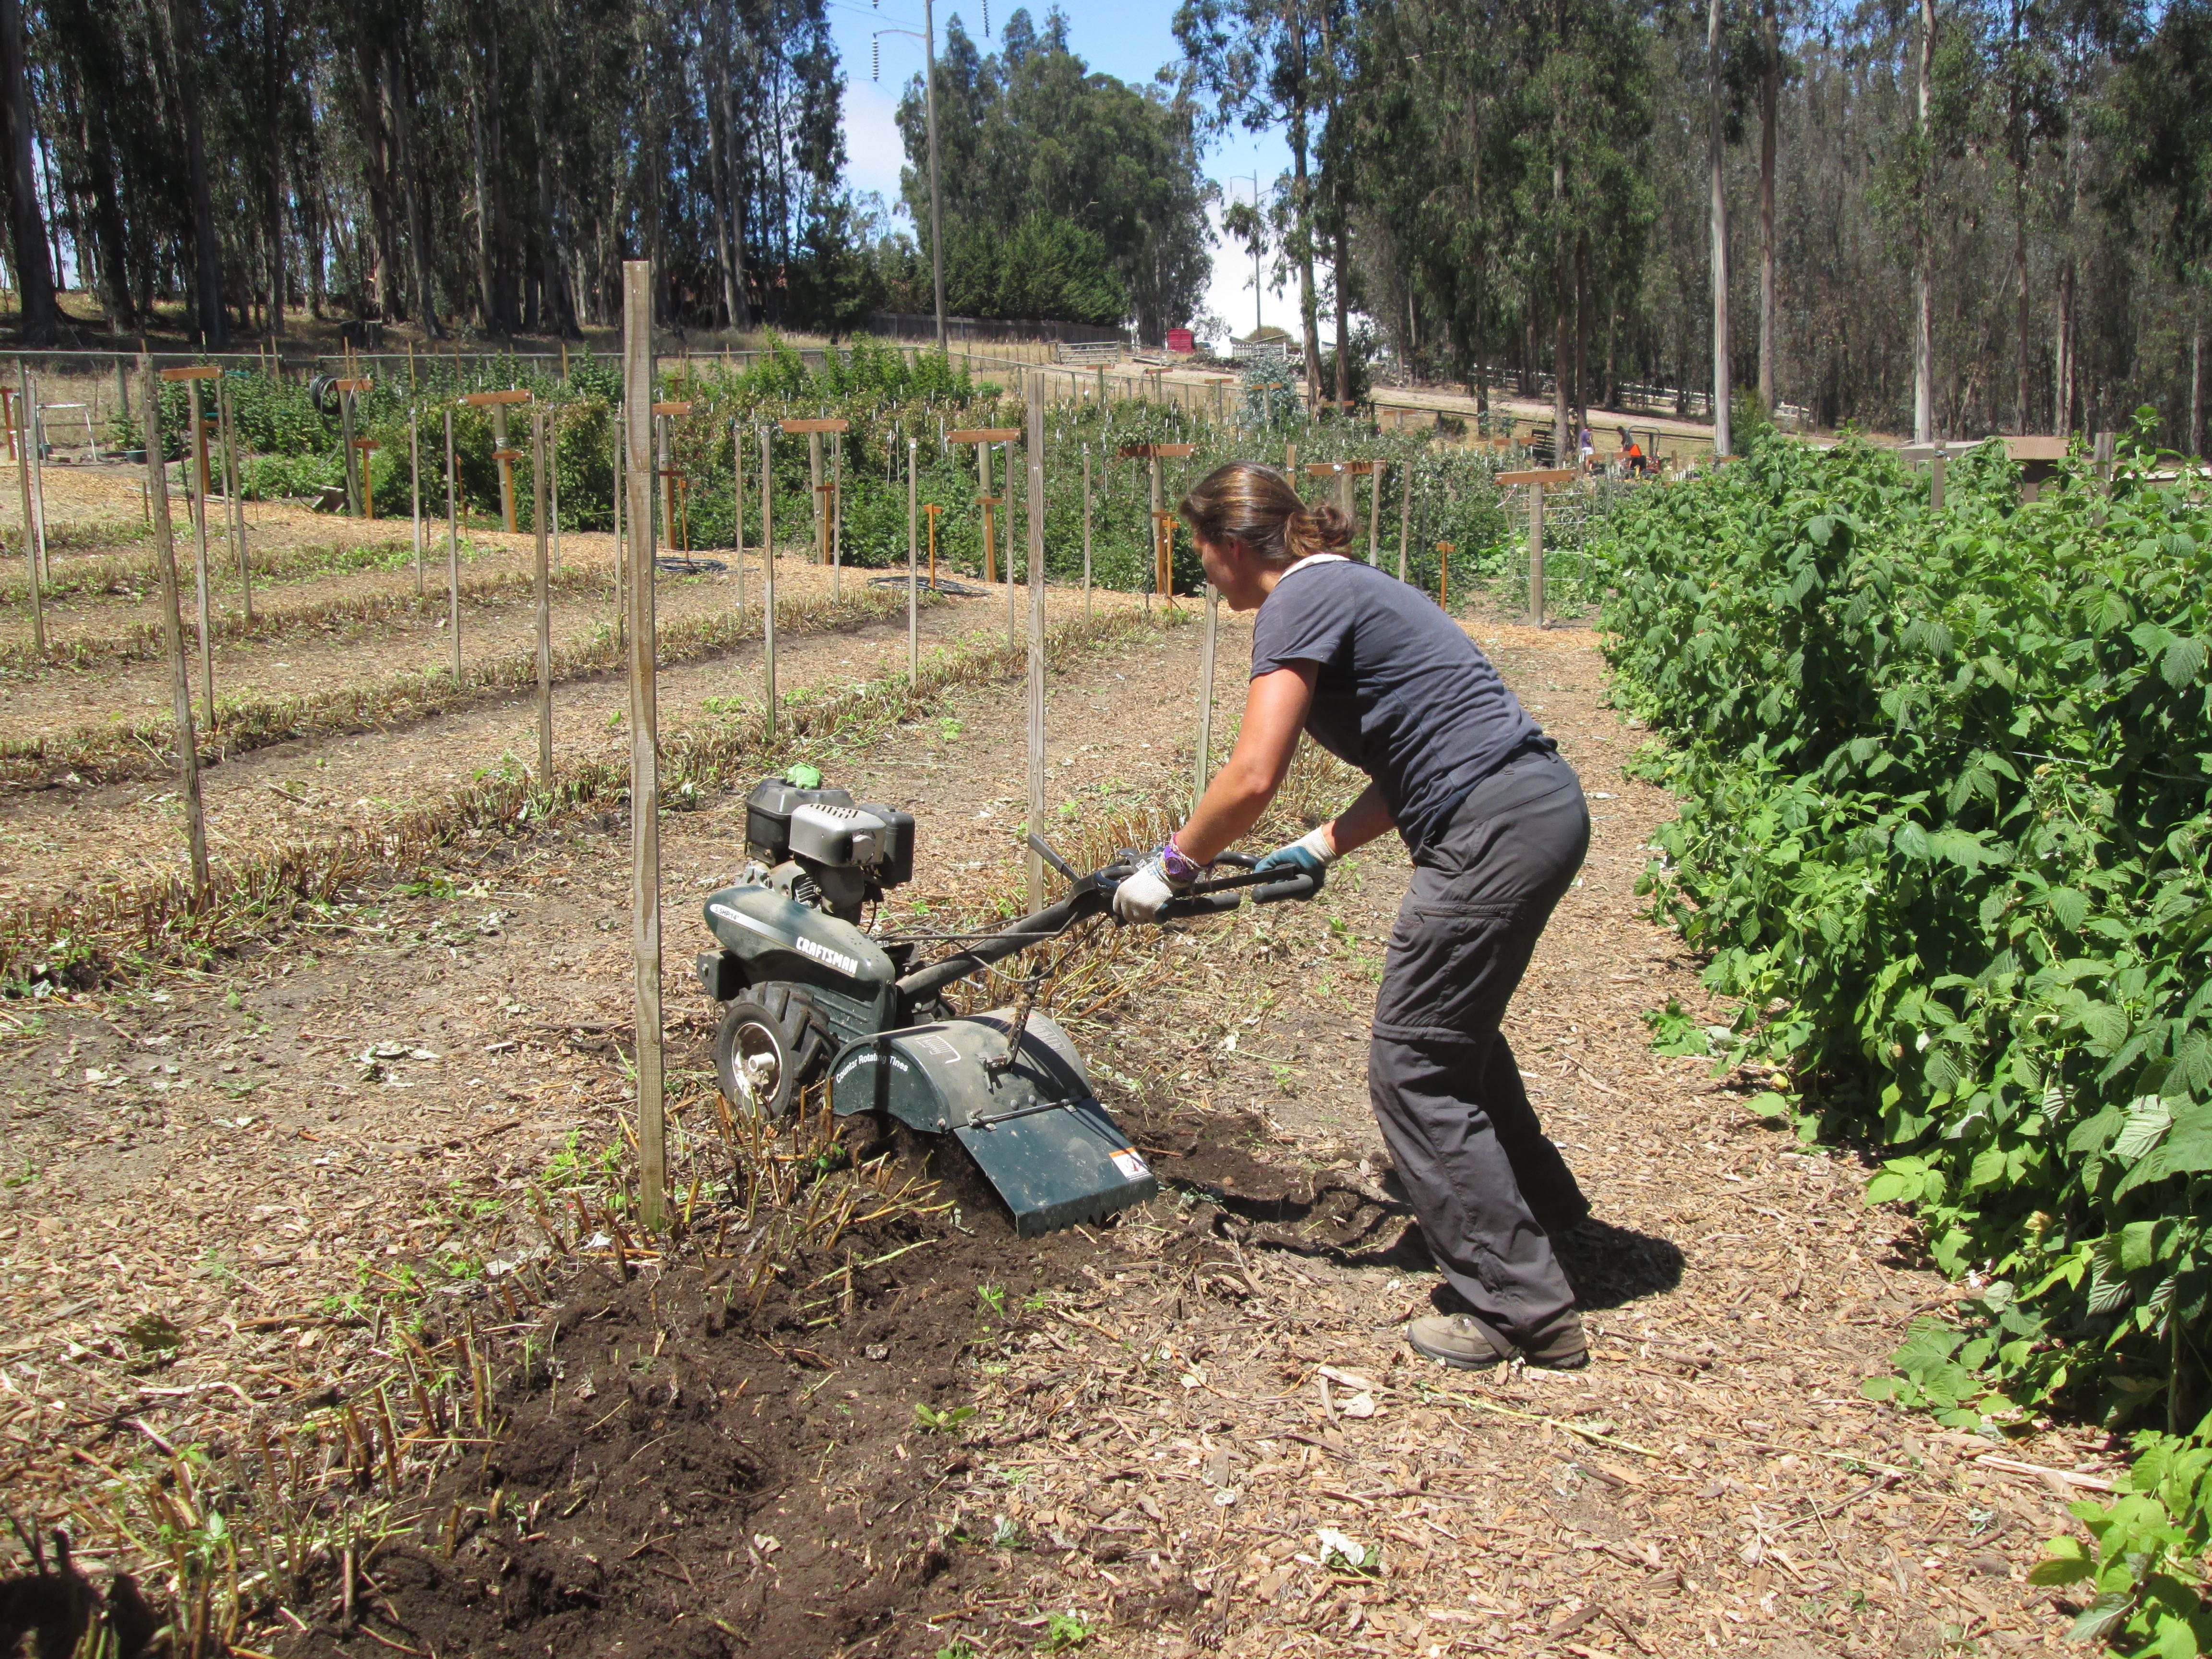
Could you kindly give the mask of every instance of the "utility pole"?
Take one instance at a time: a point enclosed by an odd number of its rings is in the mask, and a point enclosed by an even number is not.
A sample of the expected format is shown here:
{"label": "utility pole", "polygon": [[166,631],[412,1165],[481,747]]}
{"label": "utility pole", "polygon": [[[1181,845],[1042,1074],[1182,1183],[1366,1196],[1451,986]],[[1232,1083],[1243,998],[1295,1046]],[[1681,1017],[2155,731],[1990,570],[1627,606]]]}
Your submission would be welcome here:
{"label": "utility pole", "polygon": [[[871,46],[884,34],[901,34],[923,40],[926,57],[925,106],[930,195],[931,238],[936,339],[940,354],[948,349],[943,258],[936,104],[933,29],[933,0],[925,0],[925,29],[919,33],[901,27],[874,30]],[[875,60],[876,79],[880,80],[879,50]]]}
{"label": "utility pole", "polygon": [[[1724,167],[1724,126],[1722,82],[1721,0],[1708,0],[1708,122],[1713,346],[1714,455],[1717,457],[1731,454],[1730,405],[1732,392],[1729,354],[1729,270]],[[1564,462],[1569,452],[1555,444],[1554,464]]]}

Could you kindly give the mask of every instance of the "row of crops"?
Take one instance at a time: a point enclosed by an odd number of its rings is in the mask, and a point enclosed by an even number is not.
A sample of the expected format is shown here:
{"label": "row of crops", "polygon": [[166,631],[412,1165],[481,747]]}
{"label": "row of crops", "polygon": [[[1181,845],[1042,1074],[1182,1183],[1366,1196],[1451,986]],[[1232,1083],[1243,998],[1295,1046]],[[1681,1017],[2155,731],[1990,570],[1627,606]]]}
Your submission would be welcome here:
{"label": "row of crops", "polygon": [[[739,463],[744,474],[743,525],[748,546],[761,537],[758,432],[787,418],[842,417],[849,422],[835,461],[842,497],[842,556],[858,566],[902,565],[908,550],[908,444],[913,443],[917,500],[937,507],[937,556],[957,574],[981,574],[982,528],[975,447],[946,439],[962,428],[1024,426],[1025,412],[1014,388],[974,378],[963,362],[863,339],[812,361],[782,345],[741,368],[696,358],[664,372],[658,397],[693,405],[671,428],[672,466],[682,480],[678,522],[661,538],[704,551],[731,547],[738,532]],[[1447,560],[1453,590],[1488,580],[1517,600],[1525,578],[1523,491],[1501,491],[1495,473],[1528,461],[1510,451],[1454,447],[1422,433],[1380,434],[1358,422],[1306,422],[1296,401],[1267,386],[1248,386],[1226,423],[1161,399],[1060,402],[1047,415],[1047,551],[1051,580],[1079,580],[1083,558],[1085,459],[1090,465],[1094,580],[1133,591],[1152,582],[1150,476],[1146,463],[1115,459],[1125,445],[1193,443],[1194,456],[1164,464],[1166,504],[1215,465],[1239,457],[1282,463],[1293,445],[1300,465],[1345,459],[1388,462],[1380,514],[1381,561],[1396,569],[1402,530],[1407,578],[1435,593]],[[418,443],[423,513],[441,520],[446,513],[445,428],[452,416],[457,511],[480,525],[498,521],[501,485],[491,414],[460,400],[473,391],[526,389],[548,413],[562,528],[599,532],[612,527],[621,385],[617,364],[578,353],[563,375],[533,360],[483,358],[461,367],[426,359],[416,380],[384,379],[356,401],[355,431],[379,446],[368,453],[373,500],[385,516],[410,510]],[[242,490],[254,499],[312,497],[344,484],[342,424],[296,380],[243,372],[225,382],[242,451]],[[1554,605],[1572,605],[1591,593],[1577,549],[1616,501],[1617,485],[1554,515],[1547,529],[1547,586]],[[775,444],[774,514],[779,545],[805,542],[814,506],[806,440],[779,435]],[[994,453],[993,494],[1013,498],[996,520],[999,545],[1026,546],[1026,485],[1006,489],[1005,448]],[[164,388],[164,430],[173,459],[185,450],[185,389]],[[1203,581],[1195,549],[1179,533],[1176,585],[1186,592]],[[516,465],[517,524],[532,528],[532,492],[527,460]],[[526,405],[507,410],[509,444],[527,450],[531,419]],[[1364,552],[1370,487],[1360,479],[1356,502]],[[1333,487],[1308,477],[1310,495]]]}
{"label": "row of crops", "polygon": [[1668,740],[1656,766],[1681,801],[1648,878],[1656,908],[1708,955],[1707,985],[1742,1010],[1722,1042],[1671,1010],[1655,1019],[1675,1051],[1713,1050],[1793,1081],[1757,1102],[1805,1133],[1874,1145],[1881,1161],[1868,1196],[1915,1206],[1934,1261],[1968,1289],[1956,1321],[1920,1321],[1874,1394],[1933,1410],[1951,1426],[2000,1436],[2044,1413],[2085,1413],[2139,1434],[2134,1488],[2114,1504],[2080,1506],[2095,1541],[2058,1540],[2039,1582],[2084,1583],[2081,1635],[2167,1656],[2212,1648],[2200,1587],[2212,1511],[2212,518],[2202,476],[2140,447],[2122,454],[2108,489],[2080,466],[2022,506],[2015,472],[1990,446],[1951,470],[1944,512],[1930,511],[1929,483],[1892,453],[1850,441],[1826,453],[1776,439],[1712,477],[1639,495],[1612,523],[1601,550],[1617,694]]}

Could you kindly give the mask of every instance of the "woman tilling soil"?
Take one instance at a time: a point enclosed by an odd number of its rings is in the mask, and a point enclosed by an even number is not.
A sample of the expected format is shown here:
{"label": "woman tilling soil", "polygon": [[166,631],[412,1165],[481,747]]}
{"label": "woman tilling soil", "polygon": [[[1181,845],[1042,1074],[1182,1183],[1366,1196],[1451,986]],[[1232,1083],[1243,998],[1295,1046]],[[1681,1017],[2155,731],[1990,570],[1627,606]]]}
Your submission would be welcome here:
{"label": "woman tilling soil", "polygon": [[1588,1214],[1587,1200],[1536,1119],[1499,1022],[1554,906],[1572,882],[1589,846],[1590,823],[1579,780],[1471,640],[1419,591],[1340,554],[1354,527],[1334,507],[1307,507],[1278,472],[1236,462],[1211,474],[1181,503],[1211,580],[1234,611],[1257,611],[1248,706],[1237,745],[1190,818],[1118,892],[1115,908],[1125,921],[1148,921],[1256,822],[1287,773],[1301,731],[1371,780],[1338,818],[1261,860],[1260,867],[1295,867],[1322,878],[1333,860],[1396,828],[1413,856],[1416,873],[1393,931],[1371,1031],[1369,1087],[1380,1127],[1444,1282],[1437,1314],[1412,1320],[1407,1335],[1417,1351],[1450,1365],[1482,1368],[1516,1357],[1540,1366],[1578,1367],[1589,1358],[1573,1295],[1550,1237]]}

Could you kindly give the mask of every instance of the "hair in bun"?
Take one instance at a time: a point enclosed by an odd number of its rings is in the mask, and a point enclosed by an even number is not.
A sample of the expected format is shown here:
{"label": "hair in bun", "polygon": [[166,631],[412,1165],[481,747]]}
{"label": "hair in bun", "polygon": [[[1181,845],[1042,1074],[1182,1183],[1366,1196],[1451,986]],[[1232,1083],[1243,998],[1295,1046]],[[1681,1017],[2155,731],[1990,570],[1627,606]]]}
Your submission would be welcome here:
{"label": "hair in bun", "polygon": [[1231,462],[1211,473],[1188,494],[1177,508],[1180,515],[1200,540],[1218,543],[1233,539],[1246,545],[1269,563],[1286,565],[1316,553],[1336,550],[1350,545],[1354,532],[1353,521],[1332,502],[1308,506],[1283,473],[1255,462]]}

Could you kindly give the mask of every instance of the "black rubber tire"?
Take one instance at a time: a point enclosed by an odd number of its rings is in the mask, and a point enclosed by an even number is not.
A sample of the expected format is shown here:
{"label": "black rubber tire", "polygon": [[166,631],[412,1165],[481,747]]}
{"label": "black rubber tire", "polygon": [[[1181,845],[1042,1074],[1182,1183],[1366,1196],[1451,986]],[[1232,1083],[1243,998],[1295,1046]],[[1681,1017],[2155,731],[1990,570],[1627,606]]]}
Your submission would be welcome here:
{"label": "black rubber tire", "polygon": [[835,1040],[827,1023],[805,987],[772,981],[749,988],[723,1006],[714,1042],[714,1058],[719,1086],[734,1109],[744,1115],[780,1118],[791,1112],[802,1091],[825,1071],[835,1053]]}

